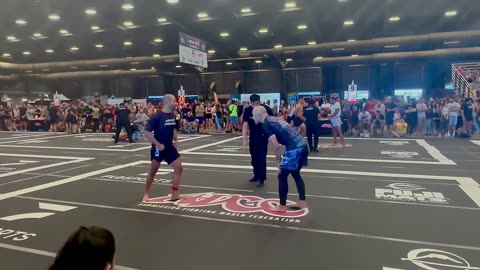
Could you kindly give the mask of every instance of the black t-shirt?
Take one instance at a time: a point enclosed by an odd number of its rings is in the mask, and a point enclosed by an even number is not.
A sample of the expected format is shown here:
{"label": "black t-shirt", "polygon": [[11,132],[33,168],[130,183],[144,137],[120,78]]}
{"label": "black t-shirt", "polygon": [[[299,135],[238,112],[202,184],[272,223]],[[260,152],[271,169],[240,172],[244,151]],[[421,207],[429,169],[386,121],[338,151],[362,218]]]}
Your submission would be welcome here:
{"label": "black t-shirt", "polygon": [[[262,124],[257,124],[256,125],[253,119],[253,108],[254,107],[250,106],[243,111],[243,120],[244,122],[248,122],[250,134],[250,138],[257,138],[265,135],[262,129]],[[273,113],[269,106],[262,105],[266,110],[269,116],[273,116]]]}
{"label": "black t-shirt", "polygon": [[48,110],[49,115],[50,119],[54,119],[58,118],[57,113],[57,109],[54,107],[49,107]]}
{"label": "black t-shirt", "polygon": [[[394,110],[396,107],[396,106],[393,102],[391,103],[386,104],[386,109],[387,109],[386,113],[386,117],[387,119],[391,119],[393,120],[395,112]],[[393,111],[388,111],[388,109],[392,110]]]}
{"label": "black t-shirt", "polygon": [[115,112],[115,114],[117,117],[117,122],[129,122],[129,116],[131,112],[129,109],[125,108],[117,108]]}
{"label": "black t-shirt", "polygon": [[185,118],[187,122],[194,122],[196,120],[195,116],[191,115],[192,116],[188,116]]}
{"label": "black t-shirt", "polygon": [[244,105],[238,105],[237,108],[238,112],[238,116],[241,117],[244,111]]}
{"label": "black t-shirt", "polygon": [[25,117],[27,111],[25,107],[24,109],[23,107],[19,109],[20,113],[21,118],[22,117]]}
{"label": "black t-shirt", "polygon": [[[407,112],[406,115],[407,118],[415,118],[417,117],[417,113],[415,112]],[[405,106],[405,111],[412,110],[412,109],[416,109],[416,105],[408,104],[406,105]]]}
{"label": "black t-shirt", "polygon": [[463,104],[462,107],[463,112],[464,110],[464,115],[467,121],[473,121],[473,111],[474,107],[473,104],[467,105],[469,104]]}
{"label": "black t-shirt", "polygon": [[305,124],[308,126],[315,126],[320,124],[319,119],[318,121],[318,116],[320,112],[320,111],[317,107],[311,106],[307,106],[309,107],[304,108],[304,112],[303,114],[306,119]]}
{"label": "black t-shirt", "polygon": [[432,119],[433,117],[433,109],[431,105],[427,105],[427,109],[429,109],[425,112],[426,114],[426,119]]}
{"label": "black t-shirt", "polygon": [[158,112],[151,117],[146,128],[147,131],[154,133],[154,137],[158,142],[167,146],[173,145],[173,139],[174,131],[177,125],[175,114],[173,113]]}

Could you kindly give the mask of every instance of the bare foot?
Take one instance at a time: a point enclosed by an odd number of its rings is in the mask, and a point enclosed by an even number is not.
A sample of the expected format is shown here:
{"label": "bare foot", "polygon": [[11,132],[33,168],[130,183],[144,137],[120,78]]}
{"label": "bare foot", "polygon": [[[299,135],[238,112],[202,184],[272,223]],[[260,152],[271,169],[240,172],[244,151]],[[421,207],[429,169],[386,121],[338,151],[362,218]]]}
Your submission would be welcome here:
{"label": "bare foot", "polygon": [[276,212],[285,212],[287,211],[287,207],[283,205],[278,205],[278,206],[270,208],[271,211]]}
{"label": "bare foot", "polygon": [[147,202],[151,199],[150,198],[148,194],[144,194],[144,196],[142,200],[142,202],[146,203]]}
{"label": "bare foot", "polygon": [[332,146],[337,146],[337,143],[333,143],[333,144],[330,145]]}
{"label": "bare foot", "polygon": [[342,148],[346,148],[346,145],[344,144],[342,144]]}
{"label": "bare foot", "polygon": [[306,201],[299,201],[299,202],[293,205],[292,204],[292,208],[301,209],[306,209],[308,207]]}
{"label": "bare foot", "polygon": [[184,197],[180,195],[178,191],[176,191],[171,194],[171,198],[170,201],[174,202],[180,200],[184,198]]}

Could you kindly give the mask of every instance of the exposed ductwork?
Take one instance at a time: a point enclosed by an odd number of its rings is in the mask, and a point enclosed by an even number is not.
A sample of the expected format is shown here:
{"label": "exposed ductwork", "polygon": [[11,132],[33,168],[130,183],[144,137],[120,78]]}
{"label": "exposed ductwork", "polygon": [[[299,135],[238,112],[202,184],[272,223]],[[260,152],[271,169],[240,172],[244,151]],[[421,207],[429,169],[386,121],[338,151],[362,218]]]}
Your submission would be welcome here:
{"label": "exposed ductwork", "polygon": [[354,63],[374,61],[396,61],[404,59],[423,59],[427,58],[429,59],[443,57],[465,57],[480,56],[480,47],[474,47],[470,48],[462,48],[444,49],[440,49],[428,51],[405,52],[387,53],[383,53],[361,56],[351,57],[353,56],[343,57],[334,57],[324,58],[318,57],[314,59],[314,64],[324,64],[347,63]]}
{"label": "exposed ductwork", "polygon": [[476,30],[472,31],[466,31],[448,32],[434,33],[423,35],[393,37],[381,38],[366,40],[360,40],[353,42],[340,42],[324,43],[313,45],[309,45],[291,46],[278,48],[244,51],[237,51],[241,55],[262,55],[270,53],[276,53],[278,54],[290,51],[303,52],[325,50],[330,50],[336,48],[350,48],[354,47],[359,49],[377,46],[382,47],[392,45],[401,45],[421,43],[432,42],[437,42],[454,41],[466,39],[480,39],[480,30]]}
{"label": "exposed ductwork", "polygon": [[160,62],[167,60],[173,60],[178,59],[178,55],[167,55],[169,56],[151,57],[143,57],[121,58],[102,59],[73,61],[57,62],[36,63],[30,64],[14,64],[12,63],[0,62],[0,72],[5,73],[22,73],[28,71],[35,73],[39,73],[43,70],[58,71],[70,70],[71,67],[76,67],[80,69],[88,69],[86,68],[98,69],[102,65],[106,65],[110,67],[115,66],[129,64],[133,63],[146,64],[152,64]]}
{"label": "exposed ductwork", "polygon": [[130,77],[136,77],[158,75],[158,71],[153,69],[146,69],[142,70],[119,70],[97,71],[89,71],[67,72],[60,73],[42,74],[15,75],[5,76],[0,76],[0,81],[12,81],[10,82],[25,80],[79,80],[100,78],[105,79],[123,77],[121,78]]}

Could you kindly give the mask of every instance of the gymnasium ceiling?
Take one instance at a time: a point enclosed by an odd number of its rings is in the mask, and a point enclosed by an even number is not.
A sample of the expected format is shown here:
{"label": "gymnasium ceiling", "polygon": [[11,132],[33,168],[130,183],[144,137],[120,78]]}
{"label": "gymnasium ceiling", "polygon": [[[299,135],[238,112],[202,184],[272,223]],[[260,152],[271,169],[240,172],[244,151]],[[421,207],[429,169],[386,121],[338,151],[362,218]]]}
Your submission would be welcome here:
{"label": "gymnasium ceiling", "polygon": [[[211,63],[217,65],[237,67],[242,64],[255,66],[255,59],[241,60],[230,60],[247,56],[240,53],[241,48],[253,50],[313,44],[349,41],[353,44],[358,41],[378,38],[446,32],[476,30],[480,29],[480,6],[476,0],[273,0],[70,0],[3,0],[0,15],[0,61],[12,63],[31,63],[109,58],[119,58],[178,54],[178,32],[184,32],[208,41],[209,59],[221,61]],[[304,52],[293,52],[288,55],[267,56],[281,63],[286,57],[293,62],[303,61],[311,66],[314,57],[331,57],[389,52],[399,52],[477,46],[477,40],[464,39],[429,42],[406,46],[361,47],[357,48],[353,45],[346,50],[323,50]],[[175,61],[164,66],[174,69],[179,64]]]}

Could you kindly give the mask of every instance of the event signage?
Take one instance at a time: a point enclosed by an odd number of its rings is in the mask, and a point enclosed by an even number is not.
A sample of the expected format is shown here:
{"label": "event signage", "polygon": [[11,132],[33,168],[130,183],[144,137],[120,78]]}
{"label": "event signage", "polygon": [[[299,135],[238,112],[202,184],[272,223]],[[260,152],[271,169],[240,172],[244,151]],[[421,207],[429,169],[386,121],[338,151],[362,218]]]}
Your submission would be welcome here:
{"label": "event signage", "polygon": [[348,101],[352,101],[355,102],[357,100],[356,97],[358,87],[352,79],[352,83],[348,86]]}
{"label": "event signage", "polygon": [[206,42],[202,40],[197,38],[180,32],[179,35],[179,52],[180,62],[183,63],[189,64],[206,68],[208,67],[207,53],[207,49]]}

